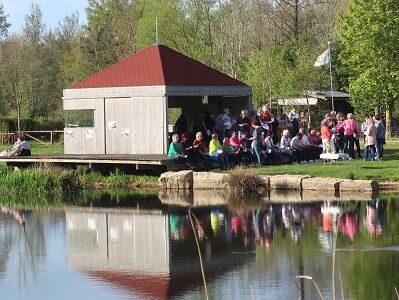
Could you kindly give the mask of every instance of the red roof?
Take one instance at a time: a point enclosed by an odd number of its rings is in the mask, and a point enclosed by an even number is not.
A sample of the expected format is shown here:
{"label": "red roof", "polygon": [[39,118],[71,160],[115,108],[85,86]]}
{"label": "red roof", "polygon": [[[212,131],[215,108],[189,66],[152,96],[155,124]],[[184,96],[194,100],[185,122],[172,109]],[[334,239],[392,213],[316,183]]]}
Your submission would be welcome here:
{"label": "red roof", "polygon": [[165,46],[156,44],[144,49],[129,57],[121,61],[116,63],[105,69],[70,87],[72,89],[95,88],[118,87],[147,86],[162,86],[166,85],[183,86],[245,86],[247,85],[229,76],[188,57]]}

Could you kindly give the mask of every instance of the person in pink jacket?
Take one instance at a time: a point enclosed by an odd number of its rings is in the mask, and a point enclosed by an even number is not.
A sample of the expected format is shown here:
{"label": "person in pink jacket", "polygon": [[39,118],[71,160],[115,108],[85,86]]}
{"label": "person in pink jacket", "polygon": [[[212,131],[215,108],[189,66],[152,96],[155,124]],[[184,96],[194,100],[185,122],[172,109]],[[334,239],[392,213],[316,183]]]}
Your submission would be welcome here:
{"label": "person in pink jacket", "polygon": [[337,130],[341,129],[339,128],[344,128],[344,137],[345,149],[349,147],[349,152],[350,160],[354,159],[354,142],[356,137],[357,139],[357,134],[359,130],[357,122],[355,121],[352,113],[348,113],[347,115],[347,119],[342,122],[343,123],[337,124]]}

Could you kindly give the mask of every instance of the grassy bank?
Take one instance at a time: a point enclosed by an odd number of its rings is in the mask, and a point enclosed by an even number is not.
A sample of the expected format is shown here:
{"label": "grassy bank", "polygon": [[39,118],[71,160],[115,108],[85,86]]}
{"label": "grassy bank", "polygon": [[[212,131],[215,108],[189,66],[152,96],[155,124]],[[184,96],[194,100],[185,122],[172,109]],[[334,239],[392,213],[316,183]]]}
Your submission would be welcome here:
{"label": "grassy bank", "polygon": [[390,181],[392,182],[399,181],[399,140],[389,140],[384,147],[384,157],[382,161],[363,161],[363,159],[357,159],[350,161],[340,161],[338,164],[334,163],[326,163],[325,165],[322,163],[304,164],[272,166],[264,166],[258,169],[260,173],[271,175],[291,174],[300,175],[308,175],[312,177],[328,177],[352,179],[366,179],[380,181]]}
{"label": "grassy bank", "polygon": [[[4,164],[0,166],[0,194],[33,193],[46,193],[50,192],[60,194],[66,191],[74,191],[84,189],[107,188],[156,188],[158,176],[136,175],[130,175],[124,174],[118,171],[105,175],[98,172],[90,171],[83,167],[77,169],[76,171],[47,164],[41,165],[26,169],[22,169],[18,172],[14,172],[13,168],[6,168]],[[376,180],[380,182],[385,181],[395,182],[399,180],[399,140],[389,140],[385,146],[383,161],[364,161],[361,159],[357,159],[350,161],[341,161],[337,164],[333,163],[329,163],[299,164],[295,165],[287,164],[278,166],[268,165],[255,169],[258,173],[270,175],[290,174],[297,175],[308,175],[312,177],[327,177],[357,179],[367,179]],[[52,153],[63,153],[62,145],[45,145],[34,142],[31,142],[33,153],[37,155]],[[11,147],[4,146],[3,145],[3,149],[7,149]]]}
{"label": "grassy bank", "polygon": [[76,173],[72,170],[60,167],[44,165],[38,165],[38,166],[15,171],[13,169],[2,166],[0,169],[0,194],[23,194],[36,193],[41,194],[50,192],[61,194],[62,192],[76,190],[81,186],[80,181]]}

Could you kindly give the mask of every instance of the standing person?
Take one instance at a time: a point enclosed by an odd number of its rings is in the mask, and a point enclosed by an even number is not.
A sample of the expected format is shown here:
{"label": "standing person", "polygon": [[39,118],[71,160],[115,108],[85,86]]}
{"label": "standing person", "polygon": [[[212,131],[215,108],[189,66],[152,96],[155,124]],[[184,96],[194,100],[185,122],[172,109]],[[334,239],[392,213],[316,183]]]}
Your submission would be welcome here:
{"label": "standing person", "polygon": [[[262,128],[262,111],[261,109],[257,109],[255,113],[252,118],[252,121],[257,120],[260,125]],[[248,137],[252,136],[254,129],[251,122],[250,133],[250,135]]]}
{"label": "standing person", "polygon": [[229,113],[229,109],[225,108],[224,111],[223,119],[224,132],[224,136],[221,140],[220,142],[222,145],[224,138],[225,137],[226,137],[230,138],[231,134],[232,122]]}
{"label": "standing person", "polygon": [[270,110],[266,105],[263,105],[261,111],[261,124],[260,124],[265,135],[266,136],[268,131],[271,130],[272,130],[272,118]]}
{"label": "standing person", "polygon": [[242,110],[239,117],[237,118],[236,123],[236,124],[238,128],[238,136],[241,136],[241,132],[243,131],[247,132],[247,134],[249,133],[249,129],[251,125],[251,121],[248,117],[248,115],[246,110]]}
{"label": "standing person", "polygon": [[215,125],[215,121],[212,117],[209,110],[208,109],[205,113],[204,119],[204,123],[207,130],[207,135],[209,136],[213,133]]}
{"label": "standing person", "polygon": [[197,156],[203,161],[206,171],[208,171],[212,169],[213,168],[213,164],[212,160],[207,151],[206,146],[203,140],[203,136],[201,131],[196,133],[196,138],[193,143],[194,152],[196,156]]}
{"label": "standing person", "polygon": [[225,136],[225,128],[223,119],[224,115],[224,111],[222,110],[220,110],[217,117],[215,121],[215,133],[217,133],[218,134],[219,142],[222,143]]}
{"label": "standing person", "polygon": [[289,121],[287,115],[284,113],[282,108],[280,108],[277,110],[277,114],[276,118],[278,122],[277,136],[278,140],[280,140],[282,136],[282,132],[288,128]]}
{"label": "standing person", "polygon": [[340,115],[342,114],[337,114],[337,130],[336,135],[338,140],[339,152],[340,153],[344,153],[345,148],[344,133],[344,128],[339,126],[344,120],[344,116]]}
{"label": "standing person", "polygon": [[331,118],[329,116],[324,122],[321,128],[321,134],[323,149],[323,153],[332,153],[331,145],[330,141],[331,141],[332,134],[330,129],[329,124],[331,122]]}
{"label": "standing person", "polygon": [[299,129],[300,117],[298,112],[296,106],[293,106],[291,112],[290,110],[289,117],[288,115],[291,125],[292,126],[288,128],[291,129],[290,133],[291,137],[292,137],[296,136],[299,131]]}
{"label": "standing person", "polygon": [[203,135],[206,134],[206,128],[204,122],[204,115],[203,111],[199,111],[194,117],[192,123],[192,131],[195,132],[201,132]]}
{"label": "standing person", "polygon": [[271,130],[273,133],[272,139],[274,144],[278,144],[279,140],[278,133],[278,129],[279,123],[275,114],[271,113],[271,115],[273,122],[271,123],[272,127]]}
{"label": "standing person", "polygon": [[181,114],[177,120],[175,124],[175,132],[180,136],[188,131],[188,123],[186,118],[184,114]]}
{"label": "standing person", "polygon": [[381,119],[378,115],[375,115],[374,118],[375,125],[377,130],[376,135],[376,141],[377,159],[380,160],[381,160],[383,156],[383,144],[385,136],[385,127]]}
{"label": "standing person", "polygon": [[363,140],[365,137],[366,133],[368,124],[368,120],[370,117],[367,113],[364,119],[364,121],[361,125],[361,127],[360,131],[361,131],[363,135]]}
{"label": "standing person", "polygon": [[259,122],[257,120],[253,120],[252,122],[252,126],[254,129],[252,136],[249,140],[252,140],[252,144],[251,149],[254,153],[257,161],[257,166],[261,166],[262,164],[261,151],[261,145],[262,129]]}
{"label": "standing person", "polygon": [[356,136],[357,138],[357,132],[359,131],[357,122],[355,121],[352,113],[348,113],[347,115],[347,119],[342,122],[337,129],[338,129],[342,127],[344,128],[344,135],[345,147],[346,149],[349,145],[349,160],[353,160],[354,158],[354,141]]}
{"label": "standing person", "polygon": [[363,160],[366,161],[368,157],[369,149],[370,151],[370,156],[372,161],[374,161],[375,150],[375,146],[377,138],[376,137],[377,129],[372,118],[368,118],[368,124],[366,133],[365,138],[365,147],[364,151]]}

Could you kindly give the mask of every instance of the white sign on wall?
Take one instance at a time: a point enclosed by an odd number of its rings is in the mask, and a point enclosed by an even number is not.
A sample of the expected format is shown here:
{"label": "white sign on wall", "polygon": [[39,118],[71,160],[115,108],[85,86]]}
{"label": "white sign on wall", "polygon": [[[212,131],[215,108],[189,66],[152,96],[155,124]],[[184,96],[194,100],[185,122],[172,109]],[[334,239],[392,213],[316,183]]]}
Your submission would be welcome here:
{"label": "white sign on wall", "polygon": [[109,121],[108,124],[108,129],[117,129],[117,122],[115,121]]}
{"label": "white sign on wall", "polygon": [[65,133],[67,138],[73,138],[74,136],[74,131],[72,130],[66,130]]}
{"label": "white sign on wall", "polygon": [[130,136],[130,130],[128,129],[122,129],[121,132],[122,137],[126,137],[126,138]]}
{"label": "white sign on wall", "polygon": [[86,130],[86,138],[94,138],[95,132],[94,134],[94,130]]}

